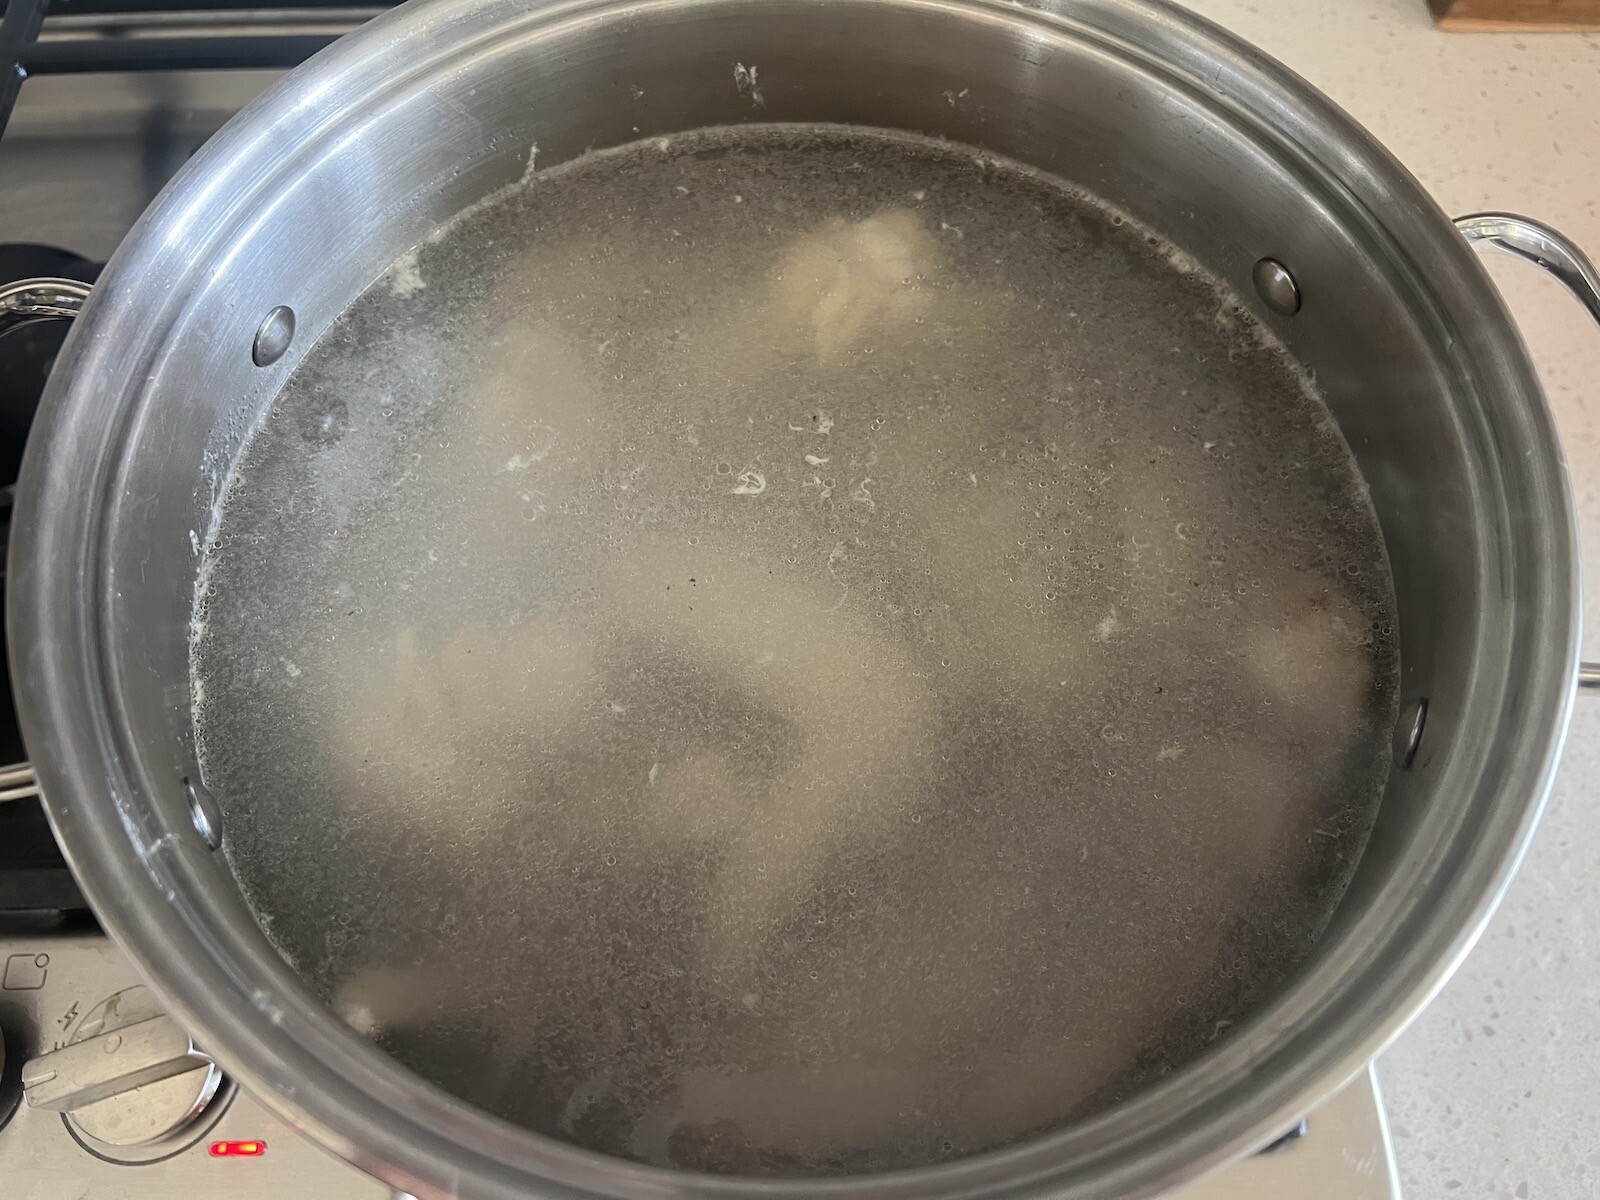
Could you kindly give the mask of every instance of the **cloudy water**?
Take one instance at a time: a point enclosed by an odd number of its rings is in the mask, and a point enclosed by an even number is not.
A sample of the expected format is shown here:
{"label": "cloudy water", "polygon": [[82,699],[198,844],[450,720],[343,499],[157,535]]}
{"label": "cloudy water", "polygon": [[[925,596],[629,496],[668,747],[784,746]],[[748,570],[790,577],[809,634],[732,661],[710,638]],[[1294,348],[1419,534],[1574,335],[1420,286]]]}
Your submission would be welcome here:
{"label": "cloudy water", "polygon": [[1283,984],[1326,923],[1367,837],[1384,778],[1397,679],[1390,578],[1370,502],[1328,412],[1234,301],[1141,228],[1050,181],[953,147],[872,132],[752,126],[636,144],[557,167],[468,214],[399,262],[313,347],[243,455],[209,557],[193,655],[204,776],[224,809],[231,863],[272,941],[346,1021],[452,1092],[537,1131],[630,1159],[722,1172],[813,1175],[923,1164],[1000,1145],[1098,1110],[1205,1050]]}

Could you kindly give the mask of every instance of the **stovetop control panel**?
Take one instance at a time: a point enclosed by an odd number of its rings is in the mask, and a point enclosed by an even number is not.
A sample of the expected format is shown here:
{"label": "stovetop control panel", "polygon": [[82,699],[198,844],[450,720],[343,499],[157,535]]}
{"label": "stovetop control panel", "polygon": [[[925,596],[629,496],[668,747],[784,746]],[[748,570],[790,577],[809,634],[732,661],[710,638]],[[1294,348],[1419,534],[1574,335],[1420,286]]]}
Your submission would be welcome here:
{"label": "stovetop control panel", "polygon": [[232,1200],[390,1200],[390,1189],[338,1160],[284,1124],[234,1084],[166,1014],[110,940],[97,933],[0,938],[0,1190],[7,1200],[178,1200],[217,1197]]}

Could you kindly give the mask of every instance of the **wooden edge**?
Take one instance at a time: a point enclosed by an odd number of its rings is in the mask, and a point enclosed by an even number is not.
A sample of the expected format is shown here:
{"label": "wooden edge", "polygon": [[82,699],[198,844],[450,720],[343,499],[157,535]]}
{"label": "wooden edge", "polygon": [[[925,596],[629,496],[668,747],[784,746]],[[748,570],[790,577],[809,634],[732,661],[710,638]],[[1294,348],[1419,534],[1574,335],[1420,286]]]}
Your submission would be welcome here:
{"label": "wooden edge", "polygon": [[1575,33],[1600,31],[1600,19],[1585,21],[1511,21],[1446,15],[1437,18],[1437,24],[1440,29],[1451,32]]}

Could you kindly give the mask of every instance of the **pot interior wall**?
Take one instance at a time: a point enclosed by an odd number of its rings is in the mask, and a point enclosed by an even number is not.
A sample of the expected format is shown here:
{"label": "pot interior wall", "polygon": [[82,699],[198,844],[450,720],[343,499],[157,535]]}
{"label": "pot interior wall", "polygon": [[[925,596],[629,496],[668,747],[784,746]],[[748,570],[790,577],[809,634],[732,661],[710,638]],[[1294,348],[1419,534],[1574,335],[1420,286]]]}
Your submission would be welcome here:
{"label": "pot interior wall", "polygon": [[[1348,956],[1384,937],[1399,897],[1431,887],[1440,851],[1471,817],[1471,797],[1448,783],[1476,770],[1473,746],[1498,713],[1511,609],[1527,582],[1509,564],[1517,510],[1501,483],[1468,351],[1475,331],[1456,327],[1421,272],[1385,231],[1386,216],[1348,190],[1347,165],[1297,151],[1292,128],[1273,134],[1226,94],[1243,86],[1228,62],[1190,63],[1176,34],[1166,68],[1116,40],[1116,14],[1096,4],[1098,30],[1017,8],[917,0],[733,0],[727,3],[553,6],[530,12],[464,51],[396,53],[382,67],[336,45],[319,63],[332,85],[299,88],[298,120],[224,140],[196,169],[216,172],[211,193],[164,267],[169,299],[140,355],[149,380],[128,425],[102,548],[101,639],[135,777],[151,804],[140,816],[150,837],[175,834],[175,876],[194,886],[226,875],[193,832],[181,780],[194,773],[186,647],[198,559],[230,463],[260,414],[316,337],[389,263],[462,207],[523,176],[535,146],[541,169],[596,147],[713,124],[752,121],[828,121],[897,128],[948,138],[1029,163],[1099,195],[1172,240],[1239,293],[1313,372],[1366,476],[1390,552],[1400,609],[1404,701],[1429,698],[1427,733],[1415,767],[1392,776],[1372,845],[1322,957]],[[1260,308],[1249,281],[1254,263],[1268,255],[1290,266],[1305,297],[1301,313],[1285,318]],[[267,368],[251,362],[255,326],[278,304],[293,307],[298,329],[289,353]],[[194,919],[235,924],[244,919],[237,899]]]}

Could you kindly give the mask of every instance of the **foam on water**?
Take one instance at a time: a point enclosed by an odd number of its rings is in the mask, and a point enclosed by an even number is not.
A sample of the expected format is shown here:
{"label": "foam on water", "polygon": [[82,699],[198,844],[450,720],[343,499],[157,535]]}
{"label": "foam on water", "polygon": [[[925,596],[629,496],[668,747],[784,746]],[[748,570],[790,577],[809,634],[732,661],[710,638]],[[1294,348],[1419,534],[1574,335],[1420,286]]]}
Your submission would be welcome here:
{"label": "foam on water", "polygon": [[861,131],[752,126],[639,143],[538,172],[408,253],[312,349],[232,470],[196,610],[193,687],[205,779],[224,810],[232,866],[274,943],[347,1021],[438,1084],[527,1127],[628,1158],[716,1171],[811,1175],[922,1164],[1003,1144],[1096,1111],[1203,1051],[1283,984],[1326,924],[1365,842],[1384,779],[1396,684],[1391,586],[1374,516],[1338,429],[1286,355],[1186,257],[1125,218],[1037,174],[945,145]]}

